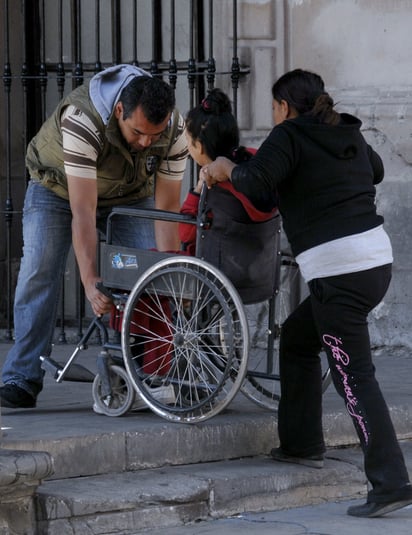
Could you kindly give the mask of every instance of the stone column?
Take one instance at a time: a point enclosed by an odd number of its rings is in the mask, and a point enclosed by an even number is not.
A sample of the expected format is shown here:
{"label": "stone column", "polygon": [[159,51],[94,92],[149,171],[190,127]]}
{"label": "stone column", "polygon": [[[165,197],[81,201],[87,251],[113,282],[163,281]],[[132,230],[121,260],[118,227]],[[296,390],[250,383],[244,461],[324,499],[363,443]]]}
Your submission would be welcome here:
{"label": "stone column", "polygon": [[37,531],[35,496],[36,491],[42,480],[53,474],[53,460],[49,453],[45,452],[0,449],[0,534],[15,535],[35,535]]}

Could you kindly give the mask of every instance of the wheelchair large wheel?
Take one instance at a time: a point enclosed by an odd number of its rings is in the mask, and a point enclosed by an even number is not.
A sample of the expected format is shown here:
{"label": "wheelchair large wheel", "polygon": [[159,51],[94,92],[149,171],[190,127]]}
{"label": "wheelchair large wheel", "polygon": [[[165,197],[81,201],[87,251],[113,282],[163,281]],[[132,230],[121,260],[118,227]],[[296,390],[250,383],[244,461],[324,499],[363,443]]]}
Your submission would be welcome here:
{"label": "wheelchair large wheel", "polygon": [[[282,324],[301,301],[301,279],[298,266],[291,255],[282,252],[280,267],[280,277],[277,295],[270,301],[253,305],[247,305],[245,309],[248,320],[250,335],[250,349],[248,361],[248,367],[245,380],[241,388],[242,392],[252,401],[261,407],[271,410],[277,410],[280,397],[279,354],[279,340]],[[330,372],[325,357],[321,355],[323,374],[323,393],[331,382]]]}
{"label": "wheelchair large wheel", "polygon": [[249,341],[247,320],[240,297],[227,277],[209,263],[193,257],[176,256],[156,263],[139,278],[130,294],[125,307],[122,326],[121,341],[123,356],[127,371],[138,394],[155,413],[170,421],[192,423],[203,421],[217,414],[227,406],[239,390],[246,372]]}

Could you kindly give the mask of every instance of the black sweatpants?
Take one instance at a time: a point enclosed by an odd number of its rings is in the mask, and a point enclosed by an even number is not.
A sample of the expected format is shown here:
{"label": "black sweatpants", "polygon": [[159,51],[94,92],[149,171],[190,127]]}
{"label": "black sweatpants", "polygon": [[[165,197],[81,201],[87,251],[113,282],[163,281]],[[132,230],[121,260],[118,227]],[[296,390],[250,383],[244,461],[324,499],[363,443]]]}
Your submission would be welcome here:
{"label": "black sweatpants", "polygon": [[309,284],[310,295],[300,304],[283,325],[280,342],[281,399],[279,404],[278,429],[281,446],[284,452],[292,455],[303,456],[323,453],[325,449],[322,425],[322,393],[320,355],[322,347],[326,352],[335,388],[344,401],[355,427],[364,455],[365,473],[372,487],[368,495],[368,501],[383,502],[394,500],[400,489],[409,483],[408,475],[387,406],[375,376],[375,368],[372,361],[367,318],[368,314],[384,297],[391,279],[391,264],[360,272],[311,280]]}

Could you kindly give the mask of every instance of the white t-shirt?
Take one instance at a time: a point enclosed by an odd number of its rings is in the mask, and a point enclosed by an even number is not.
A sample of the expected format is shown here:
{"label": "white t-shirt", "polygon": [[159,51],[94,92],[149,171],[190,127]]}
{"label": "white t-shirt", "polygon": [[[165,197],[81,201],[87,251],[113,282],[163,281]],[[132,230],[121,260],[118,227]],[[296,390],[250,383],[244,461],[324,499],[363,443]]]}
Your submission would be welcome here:
{"label": "white t-shirt", "polygon": [[392,263],[393,258],[390,240],[382,225],[368,231],[340,238],[309,249],[298,255],[296,259],[303,277],[306,283],[313,279],[357,272]]}

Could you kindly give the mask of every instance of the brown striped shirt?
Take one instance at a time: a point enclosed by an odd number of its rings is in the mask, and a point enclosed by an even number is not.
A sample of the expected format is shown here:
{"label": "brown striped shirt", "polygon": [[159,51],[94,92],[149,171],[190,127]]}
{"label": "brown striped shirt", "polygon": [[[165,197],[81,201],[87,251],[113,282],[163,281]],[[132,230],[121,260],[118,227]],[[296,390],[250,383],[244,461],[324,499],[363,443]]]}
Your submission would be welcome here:
{"label": "brown striped shirt", "polygon": [[[69,105],[63,113],[61,121],[64,164],[66,175],[96,180],[97,176],[96,167],[97,158],[103,146],[103,140],[98,130],[90,118],[74,105]],[[180,114],[176,135],[167,158],[163,160],[157,172],[157,177],[172,180],[182,180],[185,169],[188,152],[184,131],[184,119]]]}

